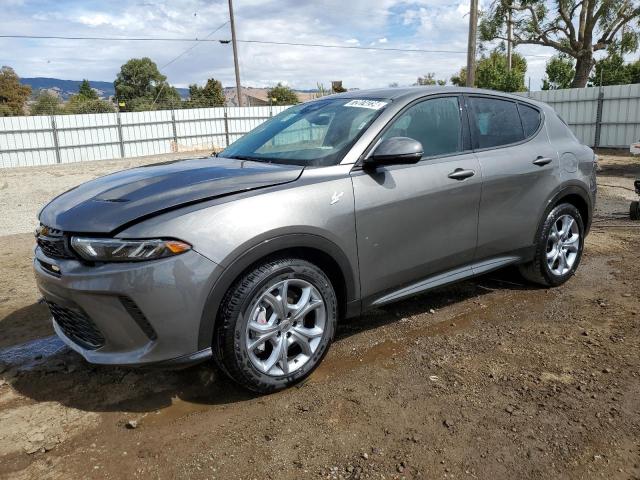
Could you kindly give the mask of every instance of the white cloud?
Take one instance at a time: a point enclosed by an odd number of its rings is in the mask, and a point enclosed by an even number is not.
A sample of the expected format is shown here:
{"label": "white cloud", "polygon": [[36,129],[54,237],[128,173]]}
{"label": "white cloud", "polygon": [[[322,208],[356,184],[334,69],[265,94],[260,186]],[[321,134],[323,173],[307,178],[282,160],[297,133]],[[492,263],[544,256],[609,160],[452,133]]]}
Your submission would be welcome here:
{"label": "white cloud", "polygon": [[[418,75],[434,72],[437,78],[448,78],[465,63],[468,17],[467,2],[454,3],[449,0],[330,0],[302,3],[297,0],[236,0],[235,5],[238,37],[243,40],[263,40],[280,42],[461,51],[457,54],[418,53],[239,43],[242,83],[251,86],[269,86],[281,81],[298,88],[314,88],[318,82],[328,85],[331,80],[343,80],[345,86],[362,88],[385,86],[395,81],[404,86],[413,83]],[[13,2],[3,10],[4,33],[88,36],[177,37],[202,38],[228,19],[227,0],[168,0],[129,2],[121,0],[100,3],[98,8],[91,2],[71,0],[64,2],[50,2],[35,9],[29,3]],[[13,66],[21,76],[48,76],[71,79],[113,80],[120,66],[130,58],[148,56],[161,66],[191,47],[192,43],[168,42],[96,42],[51,40],[43,41],[0,39],[3,62]],[[219,78],[227,87],[235,83],[231,45],[208,42],[199,44],[163,71],[174,85],[185,86],[193,82],[203,83],[209,77]],[[536,86],[544,70],[544,59],[530,59],[530,72]],[[519,51],[551,55],[552,51],[536,47],[522,47]],[[230,35],[228,24],[214,35],[213,39],[228,39]]]}

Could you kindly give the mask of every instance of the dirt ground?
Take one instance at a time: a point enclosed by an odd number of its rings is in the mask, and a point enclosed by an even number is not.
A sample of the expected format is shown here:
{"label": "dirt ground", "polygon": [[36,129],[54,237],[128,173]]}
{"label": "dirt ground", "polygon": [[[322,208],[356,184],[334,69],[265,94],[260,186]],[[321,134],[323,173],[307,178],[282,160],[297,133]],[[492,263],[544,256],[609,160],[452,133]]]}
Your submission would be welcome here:
{"label": "dirt ground", "polygon": [[[599,205],[578,275],[560,288],[545,290],[527,285],[510,269],[430,292],[341,324],[334,344],[323,364],[302,386],[268,396],[253,396],[239,389],[208,364],[177,372],[133,370],[90,366],[53,337],[45,306],[39,304],[30,264],[33,240],[27,220],[12,216],[16,234],[1,237],[0,279],[0,478],[108,478],[283,479],[306,478],[443,478],[520,479],[574,478],[640,479],[640,224],[627,219],[633,177],[640,176],[640,158],[601,156]],[[0,176],[0,188],[24,191],[15,184],[34,182],[30,169]],[[32,186],[50,198],[62,184]],[[1,203],[27,201],[3,195]],[[50,168],[51,179],[60,172]]]}

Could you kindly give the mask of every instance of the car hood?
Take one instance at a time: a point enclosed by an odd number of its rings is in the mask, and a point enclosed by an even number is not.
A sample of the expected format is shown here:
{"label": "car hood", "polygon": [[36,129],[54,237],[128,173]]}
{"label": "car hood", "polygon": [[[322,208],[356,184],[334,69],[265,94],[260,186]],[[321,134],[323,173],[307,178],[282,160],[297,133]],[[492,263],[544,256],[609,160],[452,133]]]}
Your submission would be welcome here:
{"label": "car hood", "polygon": [[140,167],[111,174],[82,184],[58,196],[42,209],[39,215],[40,224],[66,232],[89,233],[109,233],[127,224],[154,214],[189,204],[235,193],[272,186],[294,181],[300,176],[304,167],[298,166],[271,164],[217,157],[184,160]]}

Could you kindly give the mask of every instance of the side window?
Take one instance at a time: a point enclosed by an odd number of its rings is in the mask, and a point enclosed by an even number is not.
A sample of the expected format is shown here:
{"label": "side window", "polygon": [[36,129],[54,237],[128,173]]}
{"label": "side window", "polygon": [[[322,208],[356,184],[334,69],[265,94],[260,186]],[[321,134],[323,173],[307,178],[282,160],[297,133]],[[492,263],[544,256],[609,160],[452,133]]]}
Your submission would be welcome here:
{"label": "side window", "polygon": [[523,131],[516,103],[511,101],[491,98],[475,97],[470,97],[469,101],[471,108],[472,116],[471,114],[472,125],[476,133],[479,148],[490,148],[514,143],[524,139]]}
{"label": "side window", "polygon": [[532,107],[522,104],[518,104],[518,108],[520,116],[524,130],[525,138],[532,136],[537,130],[539,126],[541,121],[541,117],[540,112],[536,109]]}
{"label": "side window", "polygon": [[400,136],[412,138],[422,143],[425,157],[450,154],[462,151],[462,127],[458,97],[443,97],[424,101],[414,105],[409,108],[397,118],[383,136],[383,139]]}

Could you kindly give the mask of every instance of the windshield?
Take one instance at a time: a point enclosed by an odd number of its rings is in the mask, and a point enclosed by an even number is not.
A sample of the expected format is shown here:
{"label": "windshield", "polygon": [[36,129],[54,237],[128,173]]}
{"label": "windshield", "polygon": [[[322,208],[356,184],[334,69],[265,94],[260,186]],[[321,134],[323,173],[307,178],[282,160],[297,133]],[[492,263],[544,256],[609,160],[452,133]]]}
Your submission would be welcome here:
{"label": "windshield", "polygon": [[236,141],[217,156],[277,163],[320,166],[338,164],[346,152],[387,105],[387,101],[371,99],[328,98],[291,107],[264,123]]}

